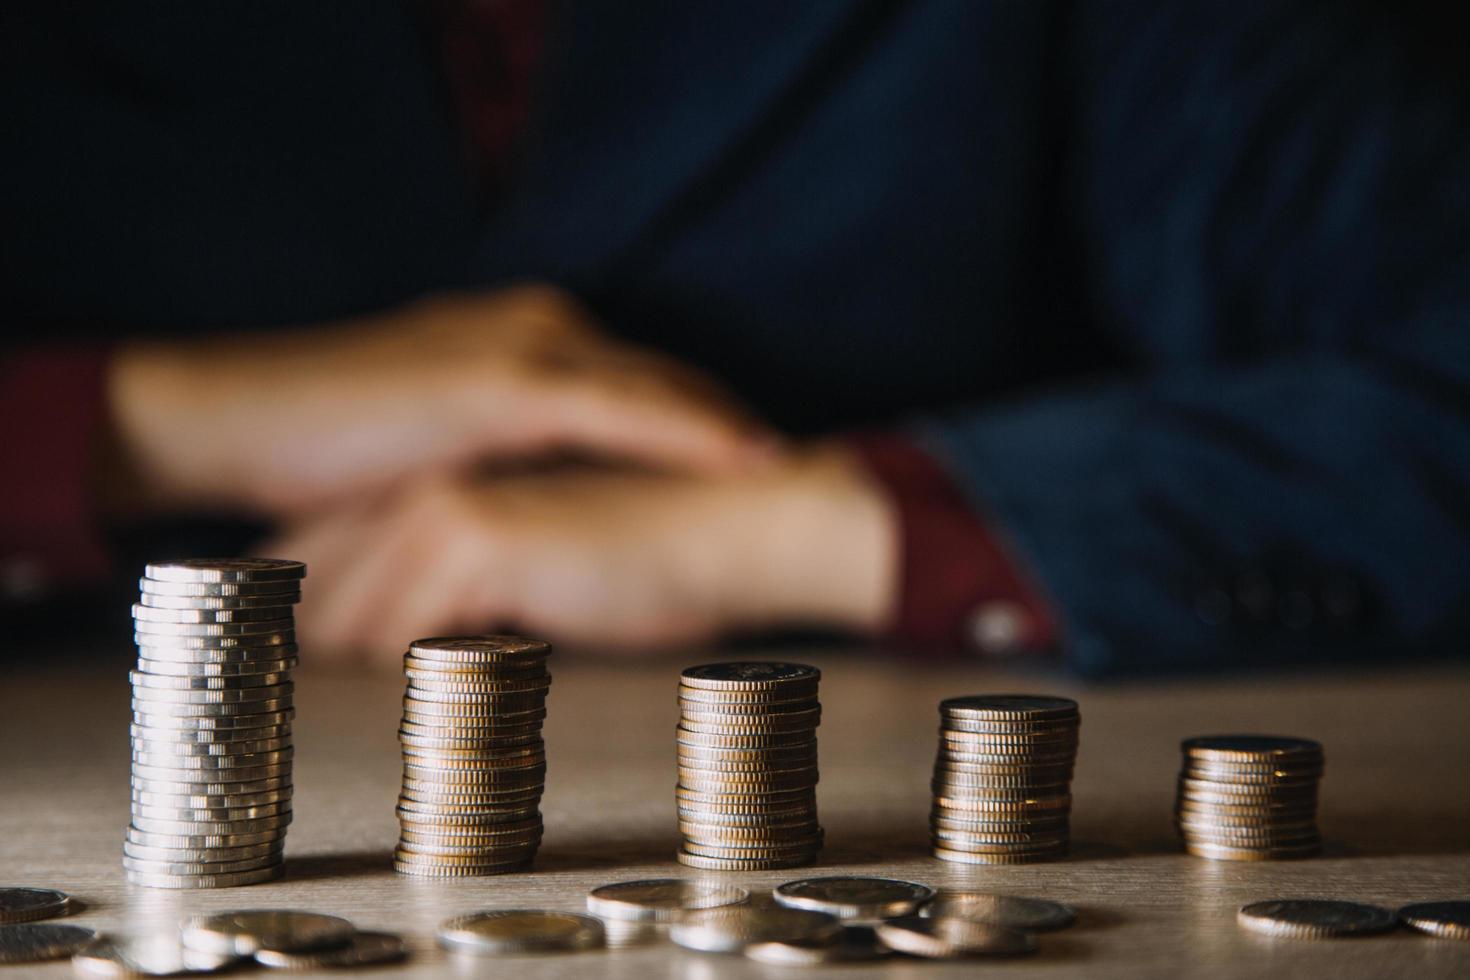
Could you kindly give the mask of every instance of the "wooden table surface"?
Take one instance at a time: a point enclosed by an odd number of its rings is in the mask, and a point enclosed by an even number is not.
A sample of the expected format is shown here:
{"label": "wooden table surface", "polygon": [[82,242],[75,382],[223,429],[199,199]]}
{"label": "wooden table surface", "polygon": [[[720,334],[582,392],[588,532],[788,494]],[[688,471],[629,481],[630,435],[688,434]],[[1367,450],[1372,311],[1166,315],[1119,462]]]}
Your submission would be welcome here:
{"label": "wooden table surface", "polygon": [[[898,876],[941,886],[1047,897],[1076,905],[1081,916],[1075,929],[1043,936],[1038,957],[982,965],[987,976],[1192,977],[1330,976],[1335,977],[1470,977],[1470,944],[1409,933],[1328,942],[1270,939],[1240,931],[1233,916],[1241,904],[1269,898],[1319,896],[1386,904],[1470,896],[1470,670],[1463,666],[1420,667],[1393,673],[1240,678],[1080,686],[1064,678],[1010,675],[976,667],[927,668],[857,656],[804,654],[823,669],[820,807],[828,843],[817,867],[802,871],[720,875],[757,891],[806,874],[856,873]],[[0,883],[60,887],[87,903],[75,922],[110,931],[167,927],[187,912],[247,907],[295,907],[343,914],[362,927],[400,932],[412,946],[412,959],[374,976],[577,975],[689,978],[833,975],[837,970],[765,967],[736,958],[689,953],[667,944],[620,951],[465,961],[435,950],[432,929],[448,916],[497,906],[580,910],[589,887],[616,880],[696,874],[674,863],[674,691],[681,660],[632,663],[556,660],[546,735],[550,769],[545,805],[546,838],[533,872],[444,882],[397,877],[389,868],[400,767],[395,734],[403,683],[399,677],[297,672],[296,818],[288,837],[286,878],[277,883],[230,890],[169,892],[126,885],[119,848],[128,816],[128,666],[119,660],[7,670],[0,693]],[[1008,689],[1068,694],[1082,702],[1082,742],[1074,788],[1074,857],[1033,866],[968,868],[931,859],[925,853],[929,774],[941,697]],[[1313,860],[1259,864],[1216,863],[1181,854],[1171,834],[1170,810],[1182,736],[1240,731],[1298,734],[1322,739],[1328,752],[1320,815],[1329,853]],[[856,969],[868,977],[939,978],[979,970],[976,964],[894,959]],[[0,978],[71,975],[69,965],[0,967]]]}

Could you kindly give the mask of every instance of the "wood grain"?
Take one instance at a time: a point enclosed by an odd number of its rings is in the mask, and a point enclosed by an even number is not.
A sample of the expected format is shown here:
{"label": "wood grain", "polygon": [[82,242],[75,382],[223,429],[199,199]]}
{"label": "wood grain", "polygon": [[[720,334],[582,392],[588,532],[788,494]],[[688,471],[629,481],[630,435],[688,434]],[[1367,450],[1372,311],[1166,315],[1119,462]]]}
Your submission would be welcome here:
{"label": "wood grain", "polygon": [[[1409,934],[1330,942],[1272,940],[1242,932],[1232,919],[1238,906],[1258,899],[1299,896],[1335,897],[1387,904],[1470,896],[1470,670],[1454,666],[1389,673],[1256,678],[1080,687],[1069,680],[962,666],[933,669],[863,656],[801,654],[823,668],[820,807],[829,842],[816,873],[877,873],[955,887],[1055,898],[1082,910],[1078,928],[1045,937],[1038,958],[983,966],[986,976],[1057,977],[1470,976],[1470,944]],[[613,880],[695,874],[671,861],[676,839],[672,798],[676,674],[688,660],[633,663],[557,660],[547,730],[550,770],[545,809],[547,836],[535,871],[516,875],[440,883],[395,876],[387,866],[397,829],[392,810],[401,771],[395,737],[402,678],[298,672],[296,821],[289,832],[287,879],[245,889],[175,893],[125,885],[119,860],[128,799],[128,695],[126,650],[107,662],[54,660],[46,669],[10,669],[0,684],[0,882],[61,887],[88,903],[77,923],[115,931],[163,927],[193,911],[258,906],[299,907],[346,914],[363,927],[401,932],[413,945],[413,960],[374,976],[462,976],[516,973],[517,980],[578,975],[636,978],[765,977],[803,972],[690,953],[668,946],[514,960],[457,961],[432,947],[433,927],[447,916],[493,906],[580,909],[588,888]],[[1082,746],[1075,785],[1074,857],[1052,864],[978,869],[948,865],[925,855],[927,791],[939,699],[949,695],[1008,689],[1071,694],[1083,704]],[[1171,834],[1170,807],[1182,736],[1233,730],[1299,734],[1322,739],[1328,754],[1321,822],[1330,847],[1321,859],[1269,864],[1218,864],[1181,854]],[[870,978],[969,976],[976,965],[892,960],[861,969]],[[723,876],[763,890],[800,874],[777,872]],[[70,976],[62,964],[0,968],[0,976]]]}

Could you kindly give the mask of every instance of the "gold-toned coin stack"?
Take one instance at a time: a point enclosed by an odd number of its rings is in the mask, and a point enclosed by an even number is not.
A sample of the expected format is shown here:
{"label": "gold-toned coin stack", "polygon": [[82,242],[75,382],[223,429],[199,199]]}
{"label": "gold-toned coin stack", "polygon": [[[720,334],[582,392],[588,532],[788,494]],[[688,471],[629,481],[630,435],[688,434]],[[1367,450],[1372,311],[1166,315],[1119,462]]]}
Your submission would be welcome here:
{"label": "gold-toned coin stack", "polygon": [[523,869],[532,862],[544,829],[539,806],[544,787],[546,760],[541,732],[550,677],[547,667],[548,643],[515,636],[474,636],[424,639],[414,642],[405,656],[406,691],[400,737],[404,762],[403,782],[397,810],[402,832],[395,853],[394,870],[408,874],[445,877],[490,875]]}
{"label": "gold-toned coin stack", "polygon": [[299,562],[259,559],[191,560],[150,563],[140,584],[141,597],[132,610],[139,657],[132,679],[131,823],[127,831],[123,862],[130,883],[165,888],[229,887],[268,881],[281,875],[285,833],[292,817],[293,701],[292,668],[297,664],[293,609],[306,568]]}
{"label": "gold-toned coin stack", "polygon": [[980,695],[948,699],[940,704],[940,737],[932,784],[931,838],[935,857],[966,864],[1012,864],[1048,860],[1064,855],[1069,847],[1070,786],[1079,738],[1080,716],[1077,703],[1071,699],[1029,695]]}
{"label": "gold-toned coin stack", "polygon": [[683,841],[677,860],[691,867],[715,870],[759,870],[800,866],[815,860],[824,836],[817,820],[815,788],[818,780],[816,728],[820,721],[819,670],[806,665],[766,662],[709,664],[687,669],[681,675],[679,697],[677,810]]}
{"label": "gold-toned coin stack", "polygon": [[1210,859],[1252,861],[1306,857],[1320,852],[1321,840],[1316,824],[1318,786],[1325,766],[1321,743],[1308,739],[1257,735],[1229,735],[1186,739],[1182,744],[1183,758],[1176,809],[1176,826],[1189,853]]}

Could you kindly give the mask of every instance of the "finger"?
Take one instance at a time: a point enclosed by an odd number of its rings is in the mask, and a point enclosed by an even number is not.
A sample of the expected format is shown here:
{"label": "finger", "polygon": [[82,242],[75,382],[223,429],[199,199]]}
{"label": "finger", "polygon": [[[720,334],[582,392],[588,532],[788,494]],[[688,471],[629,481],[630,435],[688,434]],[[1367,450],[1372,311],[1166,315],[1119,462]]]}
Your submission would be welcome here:
{"label": "finger", "polygon": [[493,579],[482,538],[476,535],[450,533],[446,540],[441,534],[431,546],[418,548],[415,555],[405,557],[404,574],[357,619],[357,646],[370,651],[381,663],[395,662],[412,640],[427,636],[487,631],[495,614],[481,603],[471,603],[466,583]]}
{"label": "finger", "polygon": [[778,454],[780,439],[682,369],[671,369],[657,359],[624,356],[602,359],[580,367],[543,391],[550,440],[560,449],[576,448],[674,470],[711,473],[737,472],[762,465]]}

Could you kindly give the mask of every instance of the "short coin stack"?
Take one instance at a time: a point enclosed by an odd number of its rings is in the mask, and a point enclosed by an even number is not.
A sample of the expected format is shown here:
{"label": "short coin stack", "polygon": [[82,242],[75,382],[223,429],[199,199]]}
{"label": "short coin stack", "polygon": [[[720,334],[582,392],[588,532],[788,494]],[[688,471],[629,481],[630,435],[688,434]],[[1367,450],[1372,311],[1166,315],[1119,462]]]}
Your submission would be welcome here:
{"label": "short coin stack", "polygon": [[981,695],[948,699],[940,704],[940,737],[932,785],[931,835],[935,857],[967,864],[1008,864],[1047,860],[1066,854],[1069,844],[1070,786],[1079,738],[1080,717],[1077,702],[1064,698],[1027,695]]}
{"label": "short coin stack", "polygon": [[133,612],[140,660],[132,674],[132,822],[127,832],[123,861],[129,882],[164,888],[226,887],[267,881],[280,876],[285,835],[292,816],[292,669],[297,663],[293,613],[306,567],[298,562],[264,559],[166,561],[148,565],[140,583],[141,597]]}
{"label": "short coin stack", "polygon": [[1182,742],[1183,768],[1179,778],[1176,824],[1188,853],[1212,859],[1254,861],[1312,856],[1320,850],[1321,840],[1316,824],[1318,785],[1325,765],[1321,743],[1308,739],[1251,734],[1191,738]]}
{"label": "short coin stack", "polygon": [[397,809],[401,830],[393,867],[406,874],[446,877],[489,875],[524,869],[532,862],[544,829],[539,806],[544,787],[546,760],[541,732],[550,680],[546,661],[551,648],[545,642],[513,636],[476,636],[424,639],[412,644],[404,660],[408,680],[400,738],[404,760],[403,783]]}
{"label": "short coin stack", "polygon": [[678,765],[677,810],[683,841],[677,860],[686,865],[710,870],[754,870],[793,867],[811,863],[822,846],[823,832],[817,821],[815,788],[818,780],[816,728],[821,717],[818,696],[819,670],[806,665],[768,662],[708,664],[683,671],[679,691],[680,720],[677,730]]}

